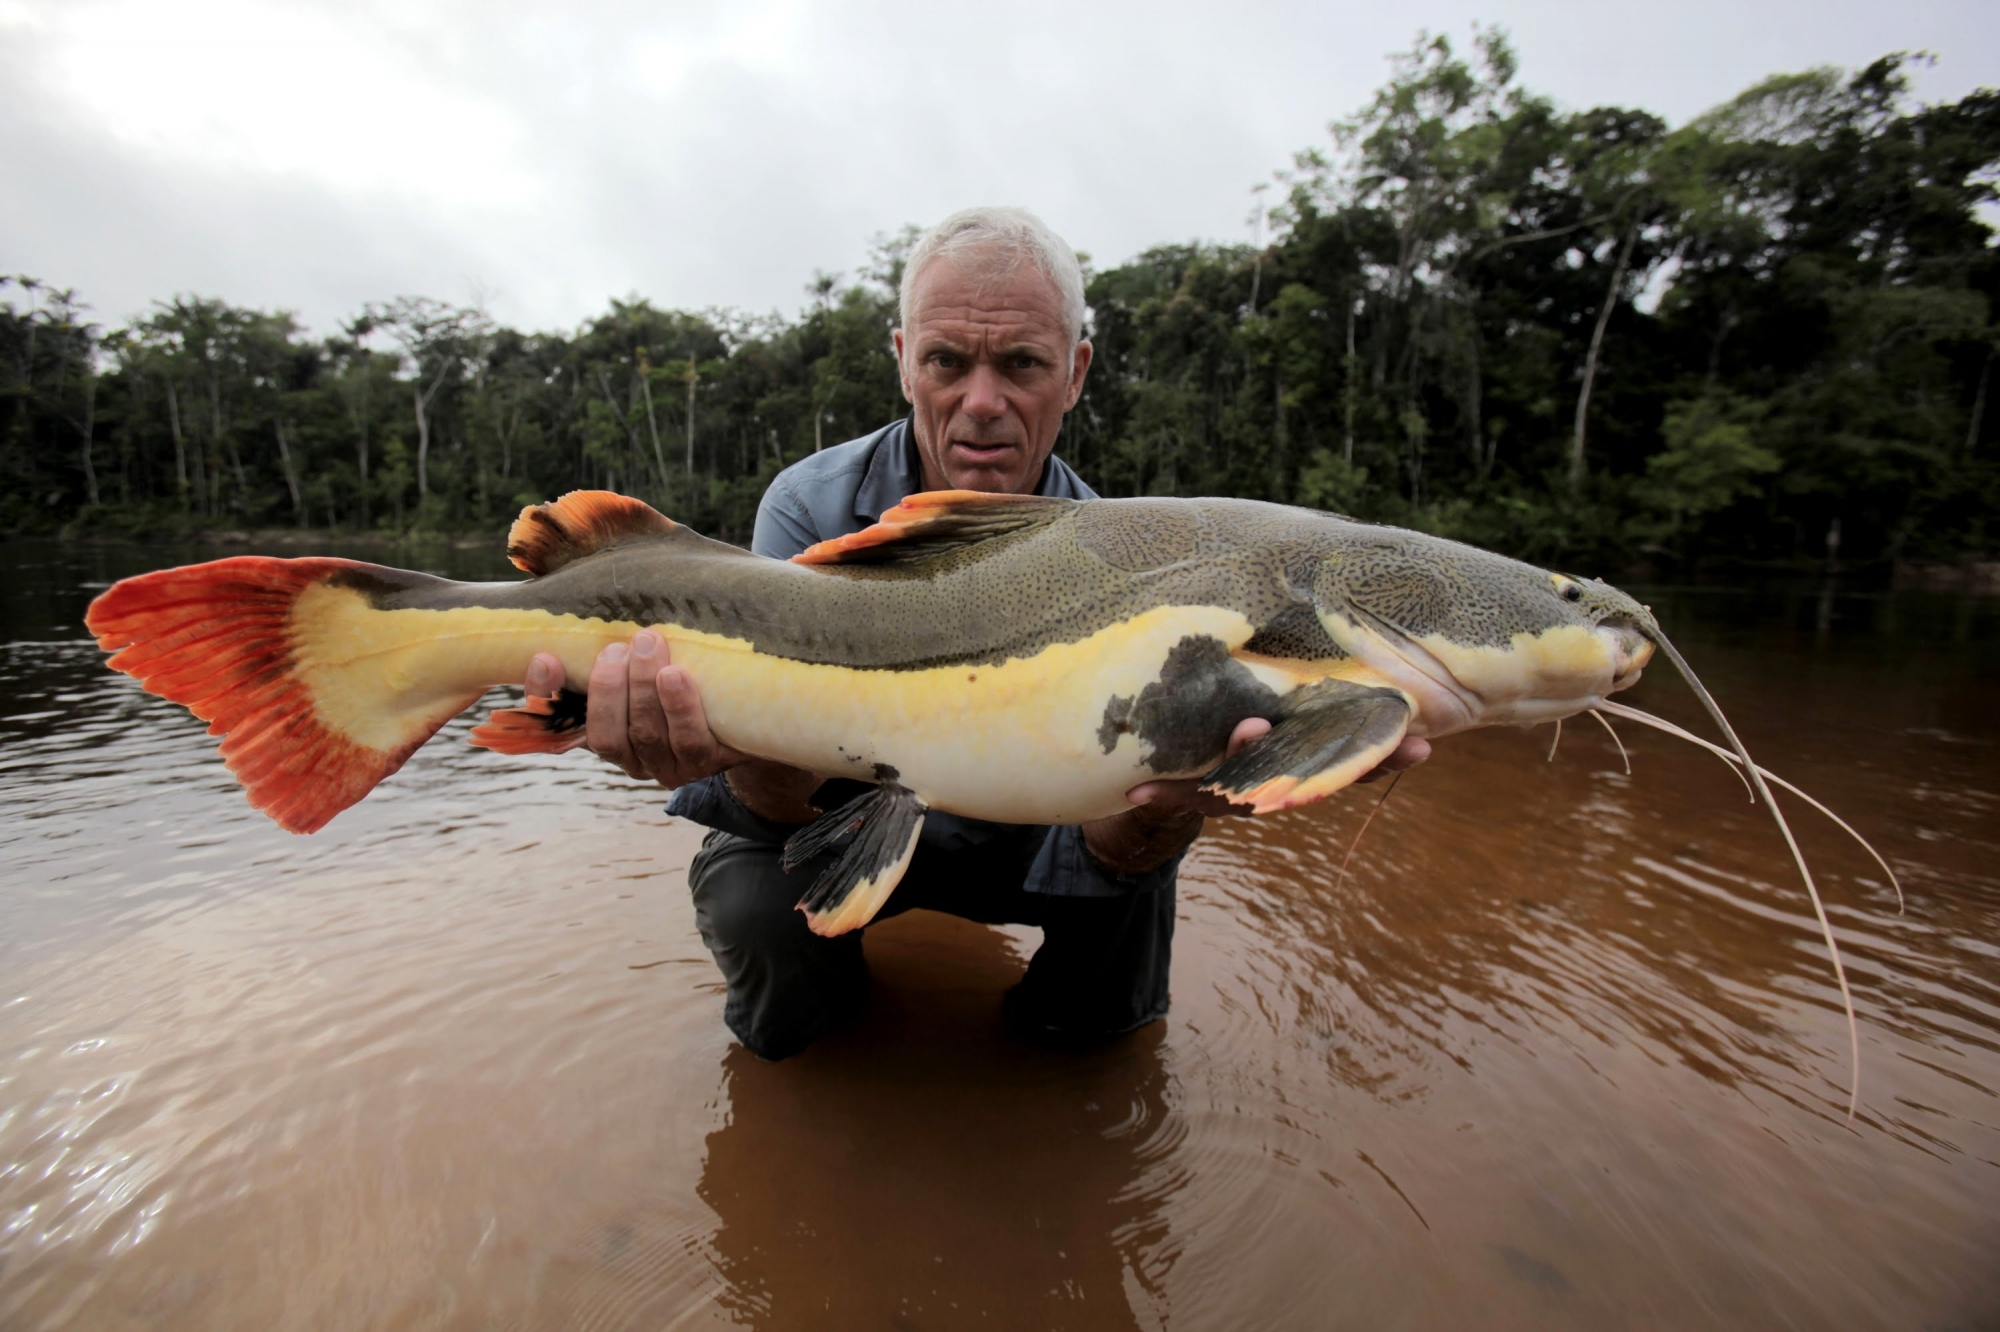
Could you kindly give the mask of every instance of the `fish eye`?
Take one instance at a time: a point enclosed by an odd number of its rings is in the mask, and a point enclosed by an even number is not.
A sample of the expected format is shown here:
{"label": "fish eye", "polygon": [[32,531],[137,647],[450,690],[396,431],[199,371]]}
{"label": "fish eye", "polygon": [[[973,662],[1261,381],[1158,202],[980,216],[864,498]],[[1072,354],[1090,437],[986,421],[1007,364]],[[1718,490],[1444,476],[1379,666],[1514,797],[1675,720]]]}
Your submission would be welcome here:
{"label": "fish eye", "polygon": [[1581,585],[1571,579],[1559,576],[1556,581],[1558,594],[1566,601],[1572,603],[1578,603],[1583,599],[1584,593]]}

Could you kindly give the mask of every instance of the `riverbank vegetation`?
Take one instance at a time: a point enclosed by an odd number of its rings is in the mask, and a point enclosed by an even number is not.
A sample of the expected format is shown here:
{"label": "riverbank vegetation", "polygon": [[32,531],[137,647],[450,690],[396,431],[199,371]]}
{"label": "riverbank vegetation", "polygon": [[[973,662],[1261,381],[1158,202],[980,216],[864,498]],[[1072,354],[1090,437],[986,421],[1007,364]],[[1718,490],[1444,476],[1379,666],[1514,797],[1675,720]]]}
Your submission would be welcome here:
{"label": "riverbank vegetation", "polygon": [[[1090,277],[1094,370],[1059,448],[1104,494],[1231,494],[1306,504],[1437,531],[1530,558],[1597,570],[1648,564],[1990,559],[2000,550],[2000,385],[1994,384],[2000,268],[1991,225],[2000,163],[2000,94],[1987,89],[1947,105],[1915,104],[1901,56],[1862,69],[1777,76],[1680,128],[1637,108],[1562,109],[1519,86],[1505,38],[1484,30],[1462,51],[1441,37],[1420,40],[1369,104],[1253,194],[1252,244],[1167,244]],[[519,506],[584,486],[625,490],[710,533],[745,541],[761,490],[782,465],[878,426],[903,412],[888,338],[909,230],[877,241],[872,264],[851,278],[817,276],[797,317],[663,309],[635,295],[571,332],[518,332],[473,309],[413,296],[370,305],[329,336],[309,335],[292,316],[180,295],[124,327],[100,327],[79,294],[18,276],[0,288],[0,532],[149,532],[248,527],[499,532]]]}

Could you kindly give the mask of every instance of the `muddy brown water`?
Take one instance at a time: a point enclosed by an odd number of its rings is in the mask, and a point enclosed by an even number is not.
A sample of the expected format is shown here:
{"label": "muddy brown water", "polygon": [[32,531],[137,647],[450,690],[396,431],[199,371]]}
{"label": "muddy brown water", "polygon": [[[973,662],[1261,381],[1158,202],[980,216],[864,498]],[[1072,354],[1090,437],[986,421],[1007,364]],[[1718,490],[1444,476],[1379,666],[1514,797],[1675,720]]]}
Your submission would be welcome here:
{"label": "muddy brown water", "polygon": [[[1595,725],[1572,723],[1552,764],[1548,728],[1458,736],[1397,788],[1340,880],[1340,861],[1380,787],[1206,836],[1184,872],[1170,1019],[1083,1056],[1026,1049],[1001,1033],[998,1007],[1036,938],[916,912],[868,932],[876,1002],[865,1024],[779,1066],[746,1057],[719,1023],[720,985],[695,932],[683,876],[699,832],[662,814],[660,796],[580,756],[511,760],[467,748],[462,719],[365,803],[313,838],[291,838],[248,809],[198,722],[104,670],[79,621],[88,597],[116,577],[214,551],[11,544],[0,621],[0,1328],[1696,1328],[1994,1328],[2000,1306],[2000,604],[1932,595],[1649,589],[1652,602],[1763,762],[1850,816],[1905,876],[1906,915],[1873,865],[1812,814],[1794,813],[1851,967],[1863,1038],[1863,1111],[1846,1123],[1847,1041],[1829,966],[1775,830],[1713,757],[1626,725],[1633,777]],[[390,561],[465,577],[496,572],[485,553],[406,549]],[[1630,698],[1698,725],[1687,691],[1656,669]]]}

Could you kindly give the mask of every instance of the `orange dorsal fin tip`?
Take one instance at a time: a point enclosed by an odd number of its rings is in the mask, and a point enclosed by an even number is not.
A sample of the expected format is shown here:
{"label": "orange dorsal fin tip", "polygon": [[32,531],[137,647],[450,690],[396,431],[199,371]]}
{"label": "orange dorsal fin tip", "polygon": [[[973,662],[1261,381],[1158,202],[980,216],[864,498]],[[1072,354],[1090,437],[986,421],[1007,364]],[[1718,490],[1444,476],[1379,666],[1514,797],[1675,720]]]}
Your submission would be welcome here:
{"label": "orange dorsal fin tip", "polygon": [[880,520],[866,529],[819,543],[791,558],[802,564],[883,563],[920,560],[1048,523],[1078,502],[1044,497],[953,490],[915,493],[881,514]]}
{"label": "orange dorsal fin tip", "polygon": [[668,536],[679,526],[642,501],[611,491],[573,491],[554,501],[525,507],[509,531],[507,553],[513,565],[535,576],[548,574],[579,558],[617,545]]}

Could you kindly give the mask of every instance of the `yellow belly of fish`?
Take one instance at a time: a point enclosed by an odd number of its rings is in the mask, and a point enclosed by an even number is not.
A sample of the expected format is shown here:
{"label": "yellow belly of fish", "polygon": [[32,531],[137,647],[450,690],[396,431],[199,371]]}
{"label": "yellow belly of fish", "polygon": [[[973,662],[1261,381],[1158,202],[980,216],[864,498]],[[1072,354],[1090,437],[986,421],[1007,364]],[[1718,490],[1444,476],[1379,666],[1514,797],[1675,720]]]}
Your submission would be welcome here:
{"label": "yellow belly of fish", "polygon": [[[1099,732],[1112,697],[1136,698],[1159,678],[1169,652],[1189,635],[1214,637],[1234,649],[1252,637],[1252,626],[1240,612],[1222,607],[1182,606],[1153,609],[1083,639],[991,665],[888,670],[805,663],[759,652],[746,640],[667,625],[657,627],[698,688],[717,737],[743,750],[821,772],[873,779],[880,764],[936,808],[1008,823],[1079,822],[1121,811],[1130,786],[1162,775],[1143,764],[1145,748],[1135,735],[1121,734],[1107,753]],[[573,683],[581,684],[604,645],[627,640],[644,625],[517,609],[377,610],[350,588],[319,587],[302,596],[292,618],[298,665],[324,721],[358,743],[390,750],[488,686],[519,682],[535,652],[555,652]],[[1300,681],[1284,664],[1245,658],[1246,665],[1281,693]]]}

